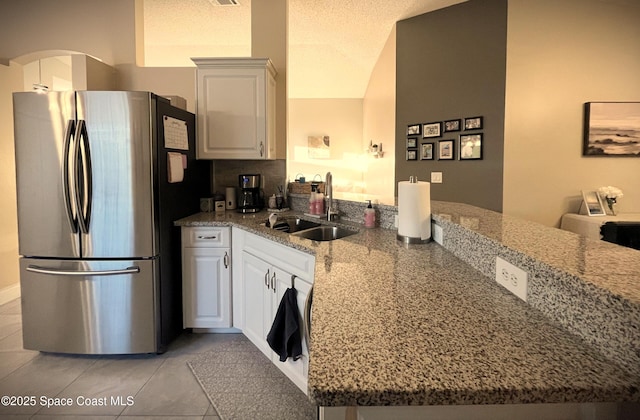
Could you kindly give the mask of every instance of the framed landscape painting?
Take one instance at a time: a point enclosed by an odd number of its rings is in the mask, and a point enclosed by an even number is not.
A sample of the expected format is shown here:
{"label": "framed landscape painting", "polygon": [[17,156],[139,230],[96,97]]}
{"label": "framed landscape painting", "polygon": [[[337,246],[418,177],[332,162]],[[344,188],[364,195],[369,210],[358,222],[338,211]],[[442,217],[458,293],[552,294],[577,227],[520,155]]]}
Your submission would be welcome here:
{"label": "framed landscape painting", "polygon": [[584,104],[584,127],[583,156],[629,156],[640,157],[640,102],[589,102]]}

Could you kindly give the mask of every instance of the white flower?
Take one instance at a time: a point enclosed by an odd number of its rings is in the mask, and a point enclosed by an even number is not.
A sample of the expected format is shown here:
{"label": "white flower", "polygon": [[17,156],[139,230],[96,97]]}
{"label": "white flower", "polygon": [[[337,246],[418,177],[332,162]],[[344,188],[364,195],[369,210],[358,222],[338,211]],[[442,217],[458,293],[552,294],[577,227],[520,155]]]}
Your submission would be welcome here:
{"label": "white flower", "polygon": [[611,186],[607,186],[605,187],[601,187],[597,190],[602,197],[607,198],[614,199],[614,200],[623,196],[622,192],[619,188]]}

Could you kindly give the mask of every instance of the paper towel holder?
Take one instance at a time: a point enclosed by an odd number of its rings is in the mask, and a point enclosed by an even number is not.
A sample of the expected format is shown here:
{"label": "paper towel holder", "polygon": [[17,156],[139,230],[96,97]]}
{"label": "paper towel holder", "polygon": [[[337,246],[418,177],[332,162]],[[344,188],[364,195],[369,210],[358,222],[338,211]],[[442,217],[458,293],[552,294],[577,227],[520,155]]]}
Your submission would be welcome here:
{"label": "paper towel holder", "polygon": [[423,239],[416,237],[410,237],[398,234],[397,235],[397,240],[402,242],[405,244],[423,244],[431,242],[432,238]]}
{"label": "paper towel holder", "polygon": [[[405,244],[422,244],[430,242],[432,240],[431,235],[429,238],[423,239],[419,237],[413,237],[402,235],[398,233],[396,237],[398,241],[400,241]],[[418,183],[418,178],[415,174],[409,177],[409,183],[413,184]]]}

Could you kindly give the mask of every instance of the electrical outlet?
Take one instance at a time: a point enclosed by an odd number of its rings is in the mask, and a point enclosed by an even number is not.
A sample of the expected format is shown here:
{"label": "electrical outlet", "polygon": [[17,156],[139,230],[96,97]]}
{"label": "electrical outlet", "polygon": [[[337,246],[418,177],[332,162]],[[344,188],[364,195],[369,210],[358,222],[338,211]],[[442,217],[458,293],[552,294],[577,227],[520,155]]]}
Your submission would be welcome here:
{"label": "electrical outlet", "polygon": [[399,217],[396,213],[396,215],[394,215],[394,227],[397,228],[398,228],[399,222]]}
{"label": "electrical outlet", "polygon": [[442,172],[431,172],[431,183],[442,183],[443,181],[442,176]]}
{"label": "electrical outlet", "polygon": [[527,288],[528,276],[526,272],[503,259],[499,257],[496,257],[496,281],[512,293],[526,302],[527,300]]}
{"label": "electrical outlet", "polygon": [[443,244],[443,228],[435,223],[432,223],[432,236],[435,242],[442,246]]}

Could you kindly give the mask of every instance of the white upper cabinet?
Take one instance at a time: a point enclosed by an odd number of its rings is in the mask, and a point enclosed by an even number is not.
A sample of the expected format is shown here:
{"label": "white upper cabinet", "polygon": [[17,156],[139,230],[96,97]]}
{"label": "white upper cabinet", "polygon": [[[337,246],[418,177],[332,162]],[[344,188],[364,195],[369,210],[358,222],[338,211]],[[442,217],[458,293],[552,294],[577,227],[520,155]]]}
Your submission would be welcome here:
{"label": "white upper cabinet", "polygon": [[197,159],[275,159],[276,155],[275,109],[276,101],[276,71],[269,59],[261,58],[192,58],[197,67],[196,75],[197,91]]}

